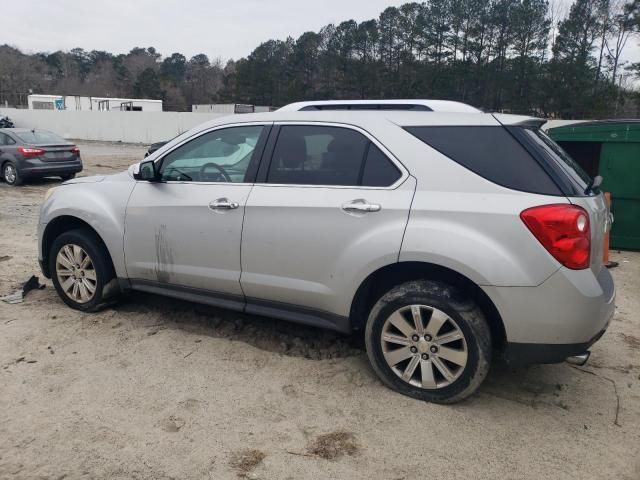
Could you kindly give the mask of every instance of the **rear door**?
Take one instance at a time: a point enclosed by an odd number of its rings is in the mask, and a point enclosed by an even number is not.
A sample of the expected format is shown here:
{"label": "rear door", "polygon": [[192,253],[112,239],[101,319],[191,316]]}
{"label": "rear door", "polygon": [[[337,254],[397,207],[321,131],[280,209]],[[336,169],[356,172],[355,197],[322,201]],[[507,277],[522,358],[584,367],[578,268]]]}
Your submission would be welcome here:
{"label": "rear door", "polygon": [[324,312],[345,317],[349,315],[350,304],[358,284],[366,274],[381,266],[397,261],[415,187],[415,181],[381,144],[357,128],[318,123],[312,124],[284,124],[275,127],[255,185],[247,202],[242,240],[242,287],[247,299],[247,311],[259,313],[272,308],[283,310],[303,307],[318,314]]}

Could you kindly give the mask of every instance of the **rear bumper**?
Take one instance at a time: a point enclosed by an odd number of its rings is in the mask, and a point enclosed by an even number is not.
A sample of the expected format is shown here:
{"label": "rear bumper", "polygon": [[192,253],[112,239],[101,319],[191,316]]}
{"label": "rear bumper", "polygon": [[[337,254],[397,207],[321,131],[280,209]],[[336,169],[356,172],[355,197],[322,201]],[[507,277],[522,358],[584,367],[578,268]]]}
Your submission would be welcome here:
{"label": "rear bumper", "polygon": [[547,280],[537,287],[483,287],[496,306],[503,320],[507,338],[507,359],[513,363],[555,363],[573,355],[583,353],[604,334],[615,311],[615,287],[610,272],[603,267],[597,275],[590,270],[577,271],[561,268]]}
{"label": "rear bumper", "polygon": [[51,161],[45,162],[37,158],[30,159],[26,159],[18,163],[17,168],[20,175],[24,177],[36,176],[59,175],[66,175],[81,172],[83,168],[82,162],[79,160],[69,162],[55,161]]}
{"label": "rear bumper", "polygon": [[588,342],[576,344],[544,344],[522,343],[508,343],[505,353],[505,359],[510,365],[517,366],[533,364],[544,364],[561,363],[571,356],[580,355],[584,353],[605,334],[606,329],[604,329]]}

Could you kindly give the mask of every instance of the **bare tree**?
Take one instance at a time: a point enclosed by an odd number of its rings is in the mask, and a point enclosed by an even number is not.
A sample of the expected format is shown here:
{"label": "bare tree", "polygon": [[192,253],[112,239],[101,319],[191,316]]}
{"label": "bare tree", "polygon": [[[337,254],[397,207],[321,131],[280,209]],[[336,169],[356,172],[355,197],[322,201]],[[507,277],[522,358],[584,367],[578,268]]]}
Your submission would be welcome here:
{"label": "bare tree", "polygon": [[611,64],[612,72],[611,81],[615,85],[618,70],[622,54],[629,38],[634,33],[632,13],[625,2],[621,0],[616,0],[612,6],[612,19],[609,34],[604,43],[607,53],[608,59]]}

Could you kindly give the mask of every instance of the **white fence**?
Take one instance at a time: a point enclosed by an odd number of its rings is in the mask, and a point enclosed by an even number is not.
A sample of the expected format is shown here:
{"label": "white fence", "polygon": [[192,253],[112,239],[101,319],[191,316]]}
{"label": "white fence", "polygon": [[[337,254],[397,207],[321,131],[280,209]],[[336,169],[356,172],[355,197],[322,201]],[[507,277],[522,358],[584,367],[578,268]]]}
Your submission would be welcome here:
{"label": "white fence", "polygon": [[[112,111],[108,112],[90,111],[58,111],[0,108],[0,116],[10,116],[17,127],[34,128],[40,128],[52,131],[66,138],[85,140],[110,141],[120,141],[130,143],[142,143],[147,144],[155,142],[168,140],[196,126],[212,119],[228,115],[220,113],[161,112],[128,112]],[[572,121],[552,120],[542,128],[546,129],[573,123],[577,123],[581,121]]]}
{"label": "white fence", "polygon": [[23,109],[0,108],[0,116],[9,116],[14,122],[16,127],[45,129],[56,133],[66,138],[103,141],[120,141],[130,143],[142,143],[147,144],[155,142],[168,140],[200,124],[226,115],[217,113],[157,112],[124,112],[66,111],[29,110]]}

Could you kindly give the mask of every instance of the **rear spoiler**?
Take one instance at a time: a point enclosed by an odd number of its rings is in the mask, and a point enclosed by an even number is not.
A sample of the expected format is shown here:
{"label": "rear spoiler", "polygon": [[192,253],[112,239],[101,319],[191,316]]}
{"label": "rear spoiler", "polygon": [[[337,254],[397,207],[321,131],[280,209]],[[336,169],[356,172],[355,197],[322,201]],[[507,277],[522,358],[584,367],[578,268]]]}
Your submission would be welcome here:
{"label": "rear spoiler", "polygon": [[512,126],[530,128],[541,128],[548,120],[539,118],[532,117],[511,115],[491,114],[501,125],[506,126]]}

